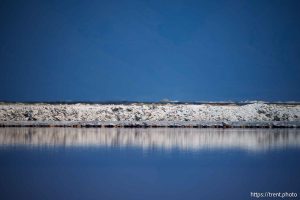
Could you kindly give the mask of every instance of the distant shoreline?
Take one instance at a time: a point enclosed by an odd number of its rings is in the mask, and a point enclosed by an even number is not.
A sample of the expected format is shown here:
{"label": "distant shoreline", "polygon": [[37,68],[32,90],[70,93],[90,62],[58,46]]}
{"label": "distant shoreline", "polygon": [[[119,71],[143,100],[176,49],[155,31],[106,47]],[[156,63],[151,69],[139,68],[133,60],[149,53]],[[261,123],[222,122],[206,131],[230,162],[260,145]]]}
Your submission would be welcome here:
{"label": "distant shoreline", "polygon": [[3,127],[126,127],[130,128],[137,127],[145,128],[152,127],[161,127],[180,128],[184,127],[203,128],[300,128],[300,105],[287,103],[285,104],[273,104],[260,102],[250,103],[239,105],[232,103],[222,104],[218,103],[186,104],[180,103],[141,103],[119,104],[87,104],[83,103],[61,104],[33,103],[0,103],[0,126]]}
{"label": "distant shoreline", "polygon": [[274,128],[300,128],[300,122],[290,122],[286,121],[282,122],[275,121],[253,122],[208,122],[198,121],[186,122],[180,121],[176,122],[172,121],[143,121],[139,122],[119,121],[104,122],[98,121],[76,121],[72,122],[68,121],[15,121],[0,121],[0,127],[62,127],[85,128],[267,128],[265,129]]}

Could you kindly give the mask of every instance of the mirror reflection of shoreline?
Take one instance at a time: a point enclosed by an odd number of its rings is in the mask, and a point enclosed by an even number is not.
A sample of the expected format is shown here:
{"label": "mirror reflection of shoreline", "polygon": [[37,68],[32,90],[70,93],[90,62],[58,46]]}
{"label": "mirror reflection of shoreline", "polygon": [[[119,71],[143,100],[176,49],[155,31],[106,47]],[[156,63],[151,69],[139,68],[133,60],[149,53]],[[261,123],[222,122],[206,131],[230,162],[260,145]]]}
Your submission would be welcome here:
{"label": "mirror reflection of shoreline", "polygon": [[173,129],[169,128],[130,129],[122,128],[103,128],[101,129],[93,128],[8,128],[0,128],[0,147],[13,146],[36,146],[55,147],[59,146],[72,147],[136,147],[146,149],[152,148],[157,149],[168,149],[191,150],[236,148],[248,150],[265,150],[277,148],[300,147],[300,129],[201,129],[177,128]]}

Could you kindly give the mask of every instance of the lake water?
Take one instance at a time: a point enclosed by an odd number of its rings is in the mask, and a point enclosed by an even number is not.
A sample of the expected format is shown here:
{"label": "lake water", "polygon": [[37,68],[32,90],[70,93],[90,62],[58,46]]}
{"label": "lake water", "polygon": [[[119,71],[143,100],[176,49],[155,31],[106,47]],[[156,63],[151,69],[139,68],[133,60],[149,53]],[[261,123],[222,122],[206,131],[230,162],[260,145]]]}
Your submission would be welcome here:
{"label": "lake water", "polygon": [[120,200],[135,199],[170,199],[174,200],[179,199],[257,199],[250,196],[250,192],[292,192],[300,194],[300,129],[177,129],[166,128],[140,129],[122,129],[110,128],[106,129],[78,128],[0,128],[0,199],[8,200],[13,199],[73,199],[116,199]]}

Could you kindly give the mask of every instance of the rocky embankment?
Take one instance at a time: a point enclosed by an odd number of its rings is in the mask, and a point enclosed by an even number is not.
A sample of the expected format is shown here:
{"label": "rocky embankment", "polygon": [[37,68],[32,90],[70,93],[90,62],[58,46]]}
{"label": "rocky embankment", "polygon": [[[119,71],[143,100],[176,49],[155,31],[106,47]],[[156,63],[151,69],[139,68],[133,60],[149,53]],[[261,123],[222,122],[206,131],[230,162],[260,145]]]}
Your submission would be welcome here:
{"label": "rocky embankment", "polygon": [[241,106],[232,104],[230,105],[219,105],[203,104],[199,105],[189,104],[133,104],[125,105],[121,104],[117,105],[87,104],[44,104],[0,103],[0,126],[53,126],[94,127],[300,127],[300,105],[276,104],[255,103]]}

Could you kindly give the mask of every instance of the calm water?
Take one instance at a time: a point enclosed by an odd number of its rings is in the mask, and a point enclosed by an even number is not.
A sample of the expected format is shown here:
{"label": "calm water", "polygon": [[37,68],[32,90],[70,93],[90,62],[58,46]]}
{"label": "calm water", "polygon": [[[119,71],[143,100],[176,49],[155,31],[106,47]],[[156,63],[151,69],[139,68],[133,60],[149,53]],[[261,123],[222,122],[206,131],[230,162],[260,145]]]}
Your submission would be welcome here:
{"label": "calm water", "polygon": [[250,192],[297,192],[300,197],[300,129],[294,129],[166,129],[83,129],[61,128],[0,128],[0,199],[96,199],[139,199],[198,199],[251,199]]}

